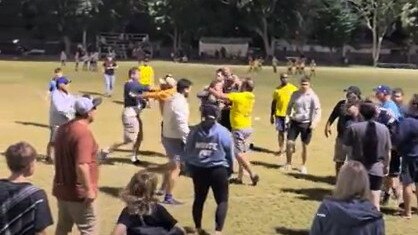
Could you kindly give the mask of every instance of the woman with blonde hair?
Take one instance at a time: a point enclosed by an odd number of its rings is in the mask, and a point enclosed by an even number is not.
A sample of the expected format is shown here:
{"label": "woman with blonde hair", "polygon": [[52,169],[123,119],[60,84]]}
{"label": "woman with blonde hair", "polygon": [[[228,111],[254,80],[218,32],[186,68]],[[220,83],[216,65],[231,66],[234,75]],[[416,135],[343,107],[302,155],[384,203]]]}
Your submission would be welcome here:
{"label": "woman with blonde hair", "polygon": [[333,235],[337,234],[352,235],[384,235],[385,231],[383,217],[382,213],[378,211],[376,207],[369,201],[370,195],[369,177],[367,171],[361,162],[355,161],[348,161],[341,169],[338,176],[335,190],[332,197],[324,199],[317,212],[311,228],[310,235]]}
{"label": "woman with blonde hair", "polygon": [[120,195],[121,199],[126,203],[126,207],[122,211],[120,215],[116,226],[113,232],[113,235],[181,235],[186,234],[182,228],[176,226],[177,222],[164,207],[158,204],[158,200],[155,196],[155,192],[158,184],[157,176],[153,173],[142,171],[138,171],[132,178]]}

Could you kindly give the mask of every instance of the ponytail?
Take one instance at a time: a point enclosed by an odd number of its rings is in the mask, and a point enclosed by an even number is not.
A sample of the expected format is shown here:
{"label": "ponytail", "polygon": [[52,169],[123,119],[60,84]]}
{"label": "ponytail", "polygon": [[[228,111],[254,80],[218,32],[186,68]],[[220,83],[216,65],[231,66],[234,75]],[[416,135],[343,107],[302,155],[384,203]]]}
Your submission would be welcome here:
{"label": "ponytail", "polygon": [[376,124],[373,120],[369,120],[366,129],[365,135],[363,141],[363,156],[365,160],[364,165],[369,166],[374,163],[377,158],[377,152],[378,138],[376,128]]}

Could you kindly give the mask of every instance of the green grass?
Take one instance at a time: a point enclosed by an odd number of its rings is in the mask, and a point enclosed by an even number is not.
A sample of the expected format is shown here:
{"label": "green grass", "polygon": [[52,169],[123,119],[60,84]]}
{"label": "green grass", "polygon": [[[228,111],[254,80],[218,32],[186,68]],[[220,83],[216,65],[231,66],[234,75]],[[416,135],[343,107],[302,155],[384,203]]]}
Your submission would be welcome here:
{"label": "green grass", "polygon": [[[260,184],[256,187],[231,185],[230,206],[224,234],[303,234],[298,232],[309,229],[314,214],[323,196],[331,192],[330,176],[334,174],[332,161],[334,138],[324,138],[323,131],[325,121],[335,103],[344,96],[343,89],[351,84],[361,86],[364,95],[371,94],[374,86],[381,83],[403,88],[409,98],[418,88],[418,75],[416,71],[402,70],[374,69],[364,67],[352,68],[338,68],[318,67],[317,75],[313,80],[313,87],[319,96],[323,107],[321,124],[314,133],[308,163],[309,176],[303,177],[281,171],[278,167],[284,163],[284,157],[278,158],[269,153],[253,152],[250,156],[261,179]],[[4,150],[9,144],[22,140],[30,141],[41,154],[45,154],[45,148],[50,131],[42,125],[48,125],[48,115],[49,103],[45,100],[47,85],[53,70],[59,64],[51,62],[22,62],[0,61],[0,149]],[[100,185],[101,189],[98,201],[99,206],[101,234],[109,234],[123,206],[122,202],[117,198],[118,190],[126,185],[132,174],[140,169],[129,164],[128,152],[119,152],[114,155],[113,164],[102,165],[100,169]],[[263,71],[252,75],[256,82],[256,103],[253,117],[259,117],[254,123],[255,132],[253,138],[254,145],[273,151],[277,150],[275,129],[269,124],[269,112],[272,93],[278,82],[277,76],[272,73],[271,69],[266,67]],[[114,97],[106,100],[98,110],[96,121],[92,125],[95,137],[102,148],[122,139],[121,105],[114,102],[122,100],[122,85],[126,78],[127,70],[136,62],[122,62],[117,74],[117,87]],[[213,79],[218,66],[195,64],[176,64],[168,62],[152,62],[158,78],[169,72],[177,78],[184,77],[191,79],[194,83],[191,99],[191,124],[199,122],[198,101],[193,94]],[[144,111],[145,139],[142,149],[151,152],[142,159],[150,163],[162,163],[166,160],[156,154],[164,152],[160,142],[160,115],[156,104],[153,109]],[[193,226],[191,211],[193,193],[190,179],[181,177],[175,190],[175,195],[187,203],[182,206],[168,208],[183,226]],[[73,72],[73,64],[69,64],[64,71],[73,82],[70,88],[75,94],[84,91],[101,93],[103,89],[101,73]],[[418,215],[408,222],[389,213],[385,217],[387,234],[418,234]],[[52,179],[54,174],[52,166],[39,163],[32,181],[47,191],[54,216],[57,219],[56,200],[50,195]],[[211,232],[214,227],[214,200],[210,195],[204,213],[204,227]],[[233,72],[241,76],[247,76],[247,66],[232,66]],[[4,159],[0,159],[0,176],[5,178],[8,174]],[[298,150],[294,159],[295,166],[301,162]],[[297,83],[297,79],[291,78],[292,83]],[[48,230],[52,233],[54,226]]]}

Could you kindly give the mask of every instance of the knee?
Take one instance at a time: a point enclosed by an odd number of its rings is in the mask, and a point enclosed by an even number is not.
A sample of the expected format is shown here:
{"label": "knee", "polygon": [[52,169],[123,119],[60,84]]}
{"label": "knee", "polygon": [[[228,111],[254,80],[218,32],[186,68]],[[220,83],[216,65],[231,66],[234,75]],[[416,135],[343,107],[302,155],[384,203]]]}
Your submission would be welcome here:
{"label": "knee", "polygon": [[292,140],[288,140],[286,144],[288,149],[290,150],[291,149],[295,147],[295,142]]}

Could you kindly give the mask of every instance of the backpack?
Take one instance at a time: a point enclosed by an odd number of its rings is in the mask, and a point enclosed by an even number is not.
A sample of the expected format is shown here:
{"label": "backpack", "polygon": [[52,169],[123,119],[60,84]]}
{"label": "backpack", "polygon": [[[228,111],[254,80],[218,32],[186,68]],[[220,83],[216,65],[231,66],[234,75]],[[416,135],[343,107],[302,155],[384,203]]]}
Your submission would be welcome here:
{"label": "backpack", "polygon": [[134,227],[129,229],[131,232],[137,235],[169,235],[169,232],[165,229],[162,227],[160,227],[148,226],[145,222],[142,215],[140,217],[141,222],[141,226]]}

